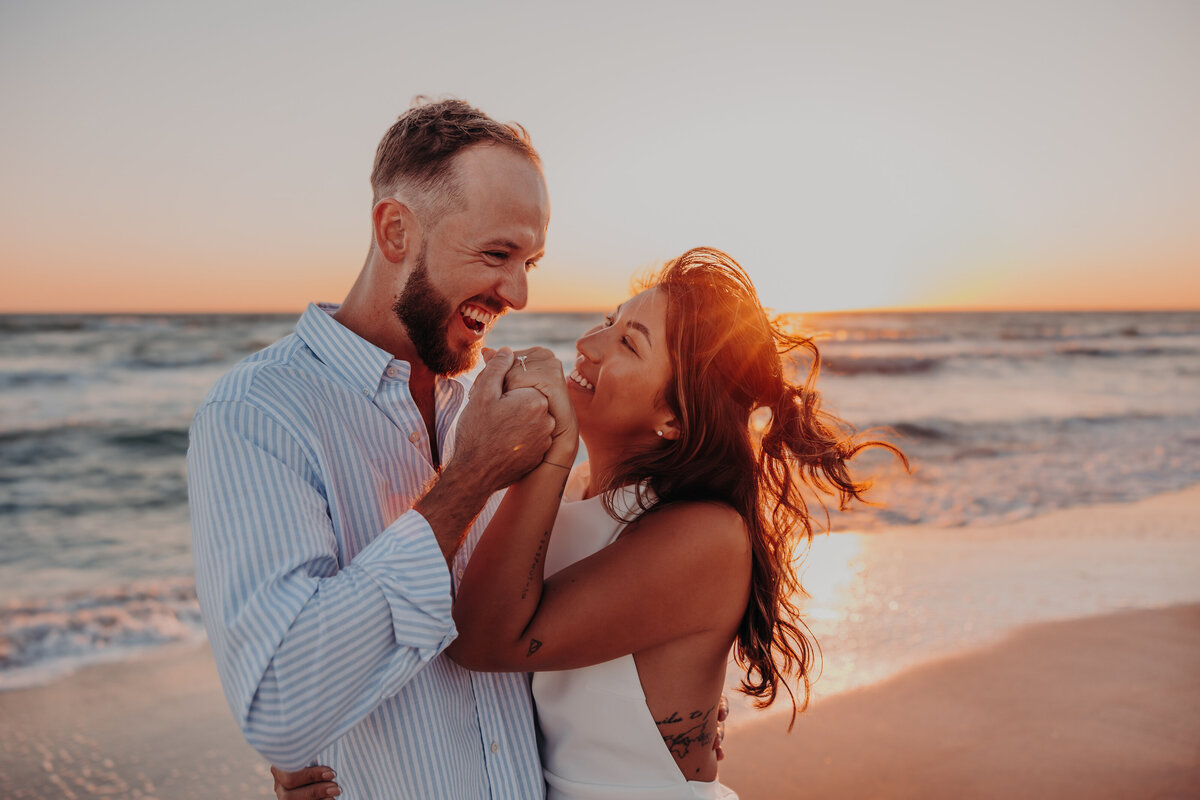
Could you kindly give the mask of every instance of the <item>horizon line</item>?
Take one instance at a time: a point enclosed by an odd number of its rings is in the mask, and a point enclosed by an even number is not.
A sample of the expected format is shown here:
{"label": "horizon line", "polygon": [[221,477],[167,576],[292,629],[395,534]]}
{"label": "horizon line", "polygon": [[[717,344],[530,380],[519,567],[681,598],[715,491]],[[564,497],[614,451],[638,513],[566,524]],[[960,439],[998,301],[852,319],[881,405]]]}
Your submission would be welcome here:
{"label": "horizon line", "polygon": [[[1146,307],[1099,306],[1091,307],[1047,307],[942,305],[936,306],[909,305],[905,306],[879,306],[816,310],[780,310],[767,307],[768,312],[779,315],[809,315],[887,313],[1183,313],[1200,312],[1200,306]],[[305,308],[289,310],[234,310],[228,309],[162,310],[17,310],[0,308],[0,316],[271,316],[301,315]],[[521,314],[580,314],[603,313],[612,309],[608,306],[590,307],[551,307],[507,312]]]}

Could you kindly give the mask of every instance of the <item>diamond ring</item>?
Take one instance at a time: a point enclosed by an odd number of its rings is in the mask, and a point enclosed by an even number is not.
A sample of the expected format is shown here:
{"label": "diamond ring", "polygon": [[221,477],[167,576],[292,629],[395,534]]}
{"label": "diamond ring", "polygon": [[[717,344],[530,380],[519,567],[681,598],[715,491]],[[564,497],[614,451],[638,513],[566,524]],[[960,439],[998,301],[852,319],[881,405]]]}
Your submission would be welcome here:
{"label": "diamond ring", "polygon": [[527,371],[527,367],[526,363],[528,356],[526,355],[520,355],[515,357],[521,364],[523,371]]}

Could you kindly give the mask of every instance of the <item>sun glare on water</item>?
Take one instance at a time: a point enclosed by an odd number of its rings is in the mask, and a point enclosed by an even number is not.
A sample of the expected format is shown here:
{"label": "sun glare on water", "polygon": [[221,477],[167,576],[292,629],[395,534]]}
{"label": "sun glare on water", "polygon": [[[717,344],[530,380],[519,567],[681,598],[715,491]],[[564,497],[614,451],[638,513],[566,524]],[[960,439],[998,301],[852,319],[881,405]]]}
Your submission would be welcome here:
{"label": "sun glare on water", "polygon": [[837,620],[845,612],[846,604],[844,598],[846,592],[859,577],[864,568],[860,555],[863,549],[863,534],[840,533],[815,536],[809,551],[802,558],[798,556],[795,566],[799,571],[803,587],[811,596],[803,604],[805,617],[815,620]]}

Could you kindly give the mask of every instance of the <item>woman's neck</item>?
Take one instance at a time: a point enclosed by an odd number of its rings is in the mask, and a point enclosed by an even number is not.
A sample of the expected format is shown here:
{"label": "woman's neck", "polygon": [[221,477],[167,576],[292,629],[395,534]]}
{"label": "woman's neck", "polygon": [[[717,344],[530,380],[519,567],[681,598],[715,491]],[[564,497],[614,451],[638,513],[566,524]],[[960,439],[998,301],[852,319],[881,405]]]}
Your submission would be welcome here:
{"label": "woman's neck", "polygon": [[583,499],[589,499],[599,494],[603,488],[599,482],[602,476],[611,475],[618,462],[616,455],[617,451],[611,447],[607,448],[593,442],[589,442],[586,436],[580,436],[587,451],[589,472],[587,486],[584,491]]}

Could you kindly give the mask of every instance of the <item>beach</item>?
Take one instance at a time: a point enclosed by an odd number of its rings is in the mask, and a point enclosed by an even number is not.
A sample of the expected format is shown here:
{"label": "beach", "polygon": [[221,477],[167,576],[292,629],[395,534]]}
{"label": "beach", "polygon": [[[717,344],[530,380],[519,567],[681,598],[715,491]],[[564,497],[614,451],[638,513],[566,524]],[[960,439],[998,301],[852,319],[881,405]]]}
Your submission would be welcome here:
{"label": "beach", "polygon": [[791,735],[775,720],[757,722],[738,730],[729,743],[721,778],[745,800],[780,798],[996,798],[1116,800],[1200,798],[1200,604],[1160,610],[1134,611],[1029,627],[992,646],[917,667],[881,684],[824,699],[799,718]]}
{"label": "beach", "polygon": [[[783,797],[898,798],[980,797],[1073,798],[1200,798],[1200,574],[1200,486],[1131,503],[1077,507],[1014,522],[970,528],[919,527],[869,534],[835,534],[814,542],[812,569],[821,563],[824,541],[848,564],[868,564],[868,574],[852,570],[815,591],[812,605],[827,664],[812,704],[789,735],[783,709],[754,713],[736,700],[721,778],[748,800]],[[208,648],[179,646],[127,661],[88,667],[48,685],[0,693],[0,791],[12,798],[68,797],[199,798],[272,797],[266,766],[244,742],[223,700]],[[924,641],[864,619],[854,624],[855,602],[892,611],[897,625],[928,626]],[[946,620],[983,613],[999,622],[954,629]],[[964,591],[957,604],[948,606],[943,593]],[[890,609],[898,589],[906,604]]]}

